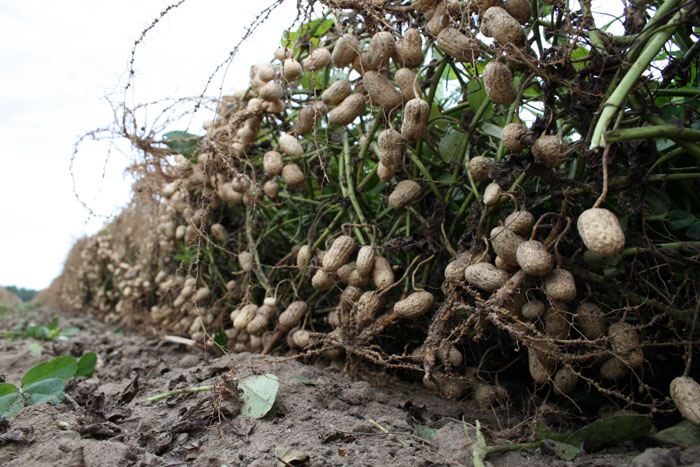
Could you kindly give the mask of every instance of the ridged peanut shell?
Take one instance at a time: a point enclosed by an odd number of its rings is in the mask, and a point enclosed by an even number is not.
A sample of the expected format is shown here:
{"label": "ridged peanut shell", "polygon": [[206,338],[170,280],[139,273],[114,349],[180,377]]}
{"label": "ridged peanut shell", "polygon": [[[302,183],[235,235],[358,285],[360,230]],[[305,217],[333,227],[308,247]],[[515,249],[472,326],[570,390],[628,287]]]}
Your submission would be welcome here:
{"label": "ridged peanut shell", "polygon": [[464,275],[468,283],[480,289],[487,291],[495,291],[504,285],[510,279],[510,274],[497,268],[492,263],[479,263],[466,267]]}
{"label": "ridged peanut shell", "polygon": [[248,324],[253,320],[256,315],[258,309],[257,305],[249,304],[242,307],[238,313],[233,323],[234,328],[241,330],[245,330]]}
{"label": "ridged peanut shell", "polygon": [[302,245],[299,249],[296,256],[296,261],[297,267],[302,268],[308,266],[310,262],[311,258],[311,250],[310,246],[306,245]]}
{"label": "ridged peanut shell", "polygon": [[522,236],[528,236],[530,233],[535,222],[534,216],[529,211],[523,210],[518,210],[507,216],[504,222],[505,226],[512,231]]}
{"label": "ridged peanut shell", "polygon": [[529,348],[528,353],[528,359],[529,371],[534,381],[539,384],[544,384],[550,380],[552,375],[552,371],[538,358],[538,353]]}
{"label": "ridged peanut shell", "polygon": [[539,277],[546,276],[553,269],[554,263],[553,257],[547,250],[542,242],[535,240],[531,240],[523,242],[519,245],[516,251],[516,257],[518,265],[530,275]]}
{"label": "ridged peanut shell", "polygon": [[253,335],[262,335],[268,327],[269,319],[258,311],[255,316],[247,325],[245,329],[248,334]]}
{"label": "ridged peanut shell", "polygon": [[318,291],[324,291],[330,289],[333,285],[335,281],[333,273],[326,272],[322,269],[318,269],[312,277],[311,282],[313,288]]}
{"label": "ridged peanut shell", "polygon": [[291,163],[284,166],[282,170],[282,177],[285,182],[289,187],[294,188],[301,186],[304,183],[305,179],[304,175],[300,168],[295,164]]}
{"label": "ridged peanut shell", "polygon": [[425,13],[432,9],[437,5],[440,0],[411,0],[411,6],[417,11],[421,13]]}
{"label": "ridged peanut shell", "polygon": [[521,25],[525,25],[529,20],[532,13],[529,0],[505,0],[504,8],[508,13],[510,15],[518,21]]}
{"label": "ridged peanut shell", "polygon": [[495,253],[506,262],[512,265],[518,265],[517,256],[517,248],[526,240],[505,226],[497,226],[490,231],[490,241]]}
{"label": "ridged peanut shell", "polygon": [[403,319],[413,319],[422,315],[430,309],[434,302],[434,297],[432,293],[425,291],[412,293],[404,299],[397,302],[394,306],[394,312]]}
{"label": "ridged peanut shell", "polygon": [[331,56],[332,64],[337,68],[343,68],[351,64],[352,62],[357,56],[360,50],[360,44],[358,38],[351,34],[344,34],[336,43]]}
{"label": "ridged peanut shell", "polygon": [[396,71],[394,75],[394,80],[401,93],[402,97],[406,101],[413,99],[419,96],[421,91],[420,86],[416,78],[416,74],[408,68],[403,67]]}
{"label": "ridged peanut shell", "polygon": [[618,380],[623,377],[629,372],[629,368],[625,362],[615,357],[611,357],[603,363],[599,371],[601,377],[605,380],[613,381]]}
{"label": "ridged peanut shell", "polygon": [[315,102],[305,106],[300,110],[295,127],[295,135],[302,136],[309,134],[313,129],[317,120],[323,115],[328,114],[328,109],[325,103],[321,102]]}
{"label": "ridged peanut shell", "polygon": [[352,94],[344,99],[340,104],[330,111],[329,116],[332,122],[337,125],[346,125],[352,122],[366,110],[367,102],[365,97],[361,94]]}
{"label": "ridged peanut shell", "polygon": [[362,276],[369,276],[374,266],[375,259],[374,248],[368,245],[365,245],[360,248],[358,252],[357,257],[355,264],[355,267],[358,273]]}
{"label": "ridged peanut shell", "polygon": [[625,242],[625,235],[616,216],[609,210],[602,208],[592,208],[583,212],[579,217],[577,221],[577,227],[580,235],[584,243],[588,249],[602,256],[608,257],[616,255],[624,248]]}
{"label": "ridged peanut shell", "polygon": [[284,134],[279,139],[279,147],[281,151],[287,155],[292,158],[298,158],[302,156],[304,151],[302,146],[300,142],[293,136],[289,134]]}
{"label": "ridged peanut shell", "polygon": [[520,23],[514,18],[504,9],[498,6],[494,6],[487,9],[482,18],[482,28],[481,32],[488,37],[493,37],[496,41],[502,45],[509,43],[518,44],[524,41],[525,35]]}
{"label": "ridged peanut shell", "polygon": [[533,155],[536,160],[551,168],[557,168],[567,160],[570,156],[568,145],[560,140],[558,136],[554,135],[542,135],[532,145],[531,150]]}
{"label": "ridged peanut shell", "polygon": [[283,76],[285,80],[290,81],[294,81],[300,78],[302,74],[302,65],[297,61],[292,58],[286,58],[282,63],[281,71]]}
{"label": "ridged peanut shell", "polygon": [[346,98],[351,95],[351,87],[349,81],[345,80],[337,80],[330,85],[321,95],[322,101],[327,105],[335,105],[339,104]]}
{"label": "ridged peanut shell", "polygon": [[611,324],[608,329],[607,333],[610,340],[610,347],[616,355],[622,358],[630,367],[635,368],[639,366],[643,363],[643,353],[641,348],[639,335],[632,325],[624,321]]}
{"label": "ridged peanut shell", "polygon": [[696,427],[700,427],[700,385],[692,377],[683,376],[674,378],[670,385],[670,395],[676,407],[684,418]]}
{"label": "ridged peanut shell", "polygon": [[544,279],[544,290],[551,300],[555,302],[567,303],[575,299],[577,292],[574,277],[570,272],[564,269],[556,268],[551,271]]}
{"label": "ridged peanut shell", "polygon": [[530,300],[522,306],[521,311],[522,316],[527,320],[532,321],[544,315],[546,307],[542,301],[538,300]]}
{"label": "ridged peanut shell", "polygon": [[465,35],[455,28],[447,27],[440,32],[437,37],[437,43],[440,49],[446,54],[462,62],[471,62],[476,60],[480,54],[481,43],[476,39],[471,38]]}
{"label": "ridged peanut shell", "polygon": [[501,138],[504,146],[510,151],[519,151],[525,148],[526,146],[522,141],[523,136],[528,132],[527,128],[523,125],[519,123],[511,123],[502,128]]}
{"label": "ridged peanut shell", "polygon": [[379,161],[387,168],[395,169],[400,162],[403,150],[403,141],[399,132],[391,128],[387,128],[379,133],[377,140],[377,144],[379,149]]}
{"label": "ridged peanut shell", "polygon": [[373,35],[366,53],[365,62],[368,70],[375,70],[381,67],[385,67],[395,52],[395,39],[392,33],[387,31],[380,31]]}
{"label": "ridged peanut shell", "polygon": [[578,378],[570,369],[566,367],[562,367],[555,373],[553,379],[552,383],[553,387],[555,393],[559,395],[566,395],[572,393],[575,389]]}
{"label": "ridged peanut shell", "polygon": [[420,186],[417,182],[410,180],[403,180],[397,184],[387,200],[390,207],[396,210],[401,209],[413,201],[420,197],[422,190]]}
{"label": "ridged peanut shell", "polygon": [[372,281],[377,289],[382,289],[393,285],[395,279],[393,270],[388,260],[382,256],[378,255],[375,258],[374,265],[372,271]]}
{"label": "ridged peanut shell", "polygon": [[565,339],[568,337],[571,325],[568,307],[565,304],[554,302],[551,306],[547,308],[544,315],[545,331],[548,336],[554,339]]}
{"label": "ridged peanut shell", "polygon": [[355,242],[352,237],[345,235],[341,235],[334,240],[330,248],[323,257],[322,264],[323,270],[330,272],[334,272],[349,260],[355,248]]}
{"label": "ridged peanut shell", "polygon": [[469,172],[472,177],[475,181],[482,182],[487,182],[490,180],[489,171],[492,166],[493,166],[493,162],[488,158],[484,156],[477,156],[470,159],[469,164]]}
{"label": "ridged peanut shell", "polygon": [[430,18],[424,27],[426,32],[432,36],[436,36],[445,28],[450,24],[450,17],[447,11],[445,2],[439,2],[435,8],[430,11]]}
{"label": "ridged peanut shell", "polygon": [[270,102],[278,100],[282,98],[284,94],[284,90],[281,85],[273,81],[270,81],[261,88],[259,92],[260,97],[264,100]]}
{"label": "ridged peanut shell", "polygon": [[348,280],[353,270],[355,269],[353,265],[349,264],[345,264],[338,268],[335,273],[338,280],[339,281],[345,284],[349,284]]}
{"label": "ridged peanut shell", "polygon": [[[477,261],[484,261],[480,259],[482,256],[481,251],[474,254],[468,251],[461,254],[454,260],[447,264],[444,274],[446,282],[454,283],[464,281],[464,270],[471,264],[476,264]],[[488,263],[487,258],[485,258]]]}
{"label": "ridged peanut shell", "polygon": [[483,201],[486,206],[490,206],[496,204],[500,198],[502,191],[500,185],[496,182],[492,182],[484,188]]}
{"label": "ridged peanut shell", "polygon": [[323,68],[328,65],[331,60],[331,54],[329,50],[325,47],[321,47],[316,49],[311,52],[309,56],[304,59],[302,63],[305,70],[308,71],[315,71]]}
{"label": "ridged peanut shell", "polygon": [[298,324],[308,309],[306,302],[302,301],[296,301],[289,304],[285,311],[280,314],[278,321],[278,328],[281,330],[289,330]]}
{"label": "ridged peanut shell", "polygon": [[389,167],[385,165],[380,161],[377,166],[377,174],[381,182],[388,182],[394,176],[396,168],[394,167]]}
{"label": "ridged peanut shell", "polygon": [[430,107],[427,102],[418,98],[409,100],[404,107],[402,121],[402,126],[401,133],[405,140],[411,143],[417,142],[423,138],[426,132],[428,120],[430,112]]}
{"label": "ridged peanut shell", "polygon": [[578,329],[582,335],[589,339],[596,339],[605,335],[606,331],[606,325],[605,316],[602,310],[596,305],[592,303],[584,302],[577,307],[574,319]]}
{"label": "ridged peanut shell", "polygon": [[515,100],[517,96],[517,92],[514,86],[513,75],[506,65],[496,61],[491,61],[485,67],[483,71],[483,79],[486,93],[491,100],[497,104],[508,105],[512,104]]}
{"label": "ridged peanut shell", "polygon": [[354,313],[354,321],[359,327],[363,327],[370,323],[374,319],[375,315],[379,312],[383,305],[381,297],[374,291],[367,291],[362,294],[355,304]]}
{"label": "ridged peanut shell", "polygon": [[424,60],[424,55],[422,49],[422,39],[419,31],[414,28],[409,28],[398,40],[395,45],[395,59],[402,67],[414,68],[420,66]]}
{"label": "ridged peanut shell", "polygon": [[401,95],[390,80],[384,75],[376,71],[369,70],[363,75],[362,82],[364,89],[368,92],[371,105],[378,105],[385,110],[390,110],[396,108],[401,105],[402,99]]}

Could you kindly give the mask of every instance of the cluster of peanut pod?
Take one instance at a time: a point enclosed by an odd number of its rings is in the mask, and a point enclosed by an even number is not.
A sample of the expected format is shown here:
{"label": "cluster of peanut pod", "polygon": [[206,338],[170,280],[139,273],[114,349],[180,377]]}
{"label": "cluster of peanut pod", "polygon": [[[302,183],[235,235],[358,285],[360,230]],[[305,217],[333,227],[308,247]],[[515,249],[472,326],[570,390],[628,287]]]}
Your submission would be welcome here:
{"label": "cluster of peanut pod", "polygon": [[[596,287],[580,274],[582,260],[566,257],[578,249],[597,262],[619,257],[626,239],[618,218],[584,189],[579,207],[555,208],[522,195],[504,174],[505,160],[526,160],[550,174],[567,172],[578,156],[571,138],[554,125],[526,127],[516,113],[526,85],[522,67],[533,54],[527,39],[536,16],[527,0],[413,1],[394,15],[391,9],[351,12],[365,14],[365,23],[317,19],[299,28],[297,40],[275,50],[273,60],[251,67],[249,88],[221,98],[195,154],[170,156],[171,162],[148,203],[157,225],[146,228],[137,202],[99,234],[76,245],[80,260],[66,263],[74,281],[61,280],[59,294],[68,306],[84,309],[116,322],[143,323],[163,332],[179,334],[207,345],[222,345],[232,351],[304,355],[335,366],[357,359],[429,373],[425,383],[456,399],[472,392],[483,407],[505,398],[505,389],[479,371],[489,367],[473,351],[485,333],[509,335],[508,353],[523,346],[531,380],[565,397],[592,385],[621,400],[632,400],[626,381],[637,379],[645,358],[640,328],[617,309],[619,302],[599,302]],[[436,93],[451,75],[463,72],[456,95],[481,92],[481,101],[462,100],[450,108],[438,107]],[[440,152],[451,127],[463,135],[451,159]],[[486,122],[501,122],[496,137],[478,129]],[[466,322],[475,330],[455,335],[449,330]]]}

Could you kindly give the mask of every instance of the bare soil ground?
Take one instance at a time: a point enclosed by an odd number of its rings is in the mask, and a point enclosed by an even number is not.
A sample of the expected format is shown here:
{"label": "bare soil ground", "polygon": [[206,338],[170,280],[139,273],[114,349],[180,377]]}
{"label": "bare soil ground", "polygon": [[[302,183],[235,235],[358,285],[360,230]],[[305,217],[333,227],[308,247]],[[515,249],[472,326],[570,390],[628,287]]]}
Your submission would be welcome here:
{"label": "bare soil ground", "polygon": [[[340,466],[346,465],[395,466],[471,465],[471,445],[475,437],[474,425],[478,419],[489,444],[500,444],[526,437],[530,427],[511,410],[501,409],[480,410],[473,401],[449,402],[419,385],[380,375],[349,376],[336,368],[311,366],[295,360],[249,354],[218,356],[204,350],[178,345],[128,329],[115,333],[115,328],[88,317],[42,308],[35,312],[34,322],[48,322],[56,315],[62,328],[78,327],[82,330],[67,341],[43,343],[43,355],[32,356],[28,345],[37,341],[0,339],[0,372],[7,382],[17,384],[28,368],[59,355],[79,356],[90,350],[97,352],[101,361],[93,378],[70,381],[66,389],[69,398],[55,407],[43,404],[25,408],[11,420],[0,444],[0,466],[276,466],[275,449],[281,447],[295,449],[309,455],[307,463],[286,465]],[[553,465],[558,466],[664,466],[691,465],[700,460],[700,451],[652,447],[640,442],[593,454],[581,454],[574,462],[566,462],[543,450],[522,450],[488,456],[487,461],[495,466]],[[255,420],[239,414],[240,403],[234,395],[223,390],[222,380],[262,373],[274,373],[282,383],[273,410],[262,419]],[[216,384],[221,390],[183,394],[148,404],[144,398],[176,389]],[[0,319],[0,328],[9,329],[27,316]],[[422,426],[436,429],[431,440],[420,436]]]}

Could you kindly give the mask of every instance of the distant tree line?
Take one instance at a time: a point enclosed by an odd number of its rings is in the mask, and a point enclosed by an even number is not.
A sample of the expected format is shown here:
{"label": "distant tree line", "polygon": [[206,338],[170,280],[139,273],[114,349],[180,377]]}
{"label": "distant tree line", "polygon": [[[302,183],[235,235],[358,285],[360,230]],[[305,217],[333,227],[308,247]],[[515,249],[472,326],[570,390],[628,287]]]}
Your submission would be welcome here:
{"label": "distant tree line", "polygon": [[14,286],[6,286],[4,287],[7,291],[12,293],[19,297],[23,302],[29,302],[38,294],[38,290],[22,288]]}

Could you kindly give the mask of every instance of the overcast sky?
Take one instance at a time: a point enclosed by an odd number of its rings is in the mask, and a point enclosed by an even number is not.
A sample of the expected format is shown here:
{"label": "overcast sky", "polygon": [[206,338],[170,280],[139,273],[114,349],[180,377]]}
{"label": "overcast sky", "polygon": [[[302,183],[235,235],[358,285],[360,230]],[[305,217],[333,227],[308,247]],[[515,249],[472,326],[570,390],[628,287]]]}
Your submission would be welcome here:
{"label": "overcast sky", "polygon": [[[92,218],[74,196],[69,167],[74,142],[81,133],[112,124],[112,108],[107,99],[119,100],[127,75],[129,55],[135,39],[170,2],[160,0],[3,0],[0,4],[0,152],[2,159],[0,170],[0,284],[40,289],[46,287],[59,274],[67,252],[74,241],[84,235],[96,232],[105,221],[104,217]],[[258,11],[273,1],[243,1],[190,0],[164,18],[148,35],[137,51],[134,94],[128,96],[131,103],[200,95],[206,79],[218,64],[224,61]],[[80,198],[102,216],[117,212],[129,199],[129,181],[124,178],[123,169],[129,163],[128,145],[122,147],[127,154],[112,152],[105,166],[107,147],[102,143],[83,145],[75,162],[76,187]],[[213,83],[209,95],[216,96],[220,86],[226,93],[247,86],[249,66],[270,59],[283,31],[295,17],[295,0],[287,0],[241,51],[224,79],[221,73]],[[201,133],[201,121],[212,117],[203,114],[192,130]]]}

